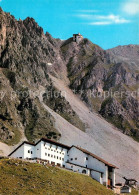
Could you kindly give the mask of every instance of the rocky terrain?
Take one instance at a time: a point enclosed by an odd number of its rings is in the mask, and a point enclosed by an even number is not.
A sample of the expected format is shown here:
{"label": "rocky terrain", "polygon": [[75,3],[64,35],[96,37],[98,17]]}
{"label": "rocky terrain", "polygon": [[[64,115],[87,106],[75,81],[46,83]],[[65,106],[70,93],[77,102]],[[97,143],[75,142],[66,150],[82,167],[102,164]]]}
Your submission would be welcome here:
{"label": "rocky terrain", "polygon": [[[58,75],[62,77],[63,80],[66,80],[65,74],[66,68],[62,66],[63,63],[59,56],[57,51],[61,42],[60,40],[53,40],[49,33],[44,34],[42,28],[38,26],[36,22],[32,18],[28,18],[23,21],[17,21],[14,17],[9,14],[5,13],[1,10],[0,13],[0,27],[1,41],[0,56],[0,71],[1,75],[0,80],[1,95],[0,114],[0,139],[5,142],[10,144],[14,144],[19,142],[21,135],[21,131],[24,131],[27,138],[32,141],[40,137],[45,136],[50,132],[54,132],[55,138],[60,136],[56,129],[54,127],[54,120],[52,116],[43,109],[37,97],[38,95],[36,92],[40,86],[47,87],[52,86],[48,74],[49,72],[56,76]],[[49,64],[53,64],[52,68],[49,68]]]}
{"label": "rocky terrain", "polygon": [[138,120],[139,113],[138,104],[139,69],[138,65],[139,53],[139,46],[135,46],[131,45],[117,48],[111,50],[105,51],[98,46],[93,44],[87,39],[85,39],[78,45],[71,40],[73,39],[68,39],[61,47],[62,55],[67,65],[68,76],[70,80],[70,86],[75,92],[81,96],[82,100],[86,102],[92,111],[97,111],[105,118],[112,123],[117,127],[124,133],[131,136],[138,141],[139,137],[139,133],[138,129],[139,125]]}
{"label": "rocky terrain", "polygon": [[105,51],[85,38],[78,44],[70,38],[64,41],[58,39],[54,39],[47,31],[46,35],[33,18],[27,18],[24,20],[17,20],[8,13],[3,12],[0,8],[0,142],[0,154],[6,155],[23,140],[35,141],[44,136],[58,140],[69,145],[79,145],[89,150],[116,165],[120,168],[117,173],[128,177],[138,177],[138,152],[139,127],[138,118],[139,114],[137,93],[139,76],[138,66],[139,46],[133,45],[119,47]]}

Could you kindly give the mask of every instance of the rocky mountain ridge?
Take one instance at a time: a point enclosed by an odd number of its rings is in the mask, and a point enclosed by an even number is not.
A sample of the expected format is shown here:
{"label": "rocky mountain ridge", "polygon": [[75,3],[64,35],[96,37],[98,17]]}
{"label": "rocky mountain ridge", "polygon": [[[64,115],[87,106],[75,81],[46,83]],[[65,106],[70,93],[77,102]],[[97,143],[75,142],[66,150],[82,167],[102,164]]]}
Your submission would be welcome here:
{"label": "rocky mountain ridge", "polygon": [[[79,145],[89,150],[103,158],[120,167],[121,173],[128,176],[137,175],[138,143],[125,134],[127,134],[138,140],[138,98],[124,95],[123,98],[107,96],[106,92],[124,91],[125,94],[128,91],[132,92],[137,90],[138,84],[137,56],[138,52],[134,53],[134,58],[123,62],[119,57],[119,53],[112,51],[106,51],[91,42],[85,38],[78,44],[71,38],[63,42],[59,39],[55,39],[48,33],[44,33],[42,28],[40,28],[33,18],[18,21],[8,13],[3,12],[1,8],[0,13],[0,142],[0,154],[7,154],[20,142],[24,140],[35,141],[41,137],[46,136],[51,139],[57,139],[66,144],[73,145]],[[117,129],[109,123],[113,123],[119,129]],[[134,67],[129,61],[134,61]],[[138,46],[135,46],[135,50],[138,51]],[[101,116],[107,119],[106,122]],[[133,158],[136,163],[133,164]],[[65,94],[62,96],[58,94]]]}
{"label": "rocky mountain ridge", "polygon": [[[70,87],[78,94],[82,92],[80,95],[83,101],[85,101],[92,110],[98,112],[110,122],[111,122],[124,133],[132,136],[136,139],[139,139],[138,122],[138,106],[137,91],[135,91],[134,96],[125,94],[129,91],[132,95],[132,92],[138,89],[138,81],[139,77],[138,70],[138,64],[139,46],[132,45],[121,47],[122,46],[106,51],[91,42],[87,39],[83,39],[79,44],[73,42],[72,38],[62,42],[60,39],[54,39],[48,32],[44,34],[43,29],[37,24],[33,18],[26,18],[24,21],[20,20],[18,21],[8,13],[4,13],[1,9],[0,13],[1,23],[0,27],[1,35],[0,60],[1,74],[4,81],[1,81],[1,88],[5,88],[3,82],[8,82],[9,91],[15,92],[15,99],[13,100],[11,105],[7,103],[9,95],[8,96],[1,105],[1,140],[12,139],[17,128],[18,125],[25,131],[28,138],[33,140],[32,137],[34,129],[40,125],[42,115],[48,115],[40,108],[39,101],[36,96],[31,98],[29,93],[38,90],[39,86],[42,86],[50,90],[55,90],[49,77],[49,74],[61,79],[66,83],[70,83]],[[54,100],[54,106],[58,111],[57,107],[64,105],[64,102],[59,104],[60,100]],[[15,126],[16,130],[8,131],[8,127],[4,124]],[[49,115],[42,127],[44,129],[49,120]],[[69,116],[65,116],[72,122],[70,119],[73,114],[71,110]],[[51,107],[52,99],[46,102]],[[50,128],[46,129],[45,131],[53,127],[53,122],[50,122]],[[114,97],[114,93],[119,93],[119,97]],[[80,123],[79,127],[83,126],[82,122],[78,119]],[[45,134],[39,132],[40,136],[45,135]],[[25,93],[27,97],[22,97]],[[37,125],[36,120],[39,121]],[[121,97],[121,93],[124,95]]]}

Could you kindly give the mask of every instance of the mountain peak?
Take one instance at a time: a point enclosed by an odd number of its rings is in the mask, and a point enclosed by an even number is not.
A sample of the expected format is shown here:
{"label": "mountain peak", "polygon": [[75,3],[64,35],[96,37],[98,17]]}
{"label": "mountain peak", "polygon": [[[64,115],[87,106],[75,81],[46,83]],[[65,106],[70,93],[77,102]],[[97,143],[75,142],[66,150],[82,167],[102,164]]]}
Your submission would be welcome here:
{"label": "mountain peak", "polygon": [[23,23],[26,28],[28,31],[28,32],[32,33],[33,29],[34,30],[38,33],[37,34],[41,36],[43,34],[44,34],[42,27],[40,27],[36,21],[32,18],[31,17],[27,17],[24,21],[23,19]]}

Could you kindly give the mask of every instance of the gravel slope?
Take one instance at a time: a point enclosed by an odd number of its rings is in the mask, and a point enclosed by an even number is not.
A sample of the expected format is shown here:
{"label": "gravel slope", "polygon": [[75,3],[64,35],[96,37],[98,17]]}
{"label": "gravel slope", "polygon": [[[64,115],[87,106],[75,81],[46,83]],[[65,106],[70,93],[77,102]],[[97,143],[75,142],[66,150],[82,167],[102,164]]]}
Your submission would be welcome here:
{"label": "gravel slope", "polygon": [[118,180],[119,182],[119,176],[126,176],[130,178],[135,178],[139,181],[139,144],[129,137],[123,134],[118,130],[102,118],[96,113],[92,113],[84,103],[75,95],[73,93],[62,81],[55,78],[51,76],[54,84],[58,89],[62,91],[66,91],[66,98],[68,102],[69,102],[73,109],[78,115],[82,121],[86,124],[87,128],[85,133],[79,130],[70,124],[65,120],[45,105],[44,105],[47,110],[53,115],[56,121],[56,127],[62,134],[61,142],[71,145],[73,144],[81,146],[89,150],[97,155],[114,164],[120,168],[116,171]]}

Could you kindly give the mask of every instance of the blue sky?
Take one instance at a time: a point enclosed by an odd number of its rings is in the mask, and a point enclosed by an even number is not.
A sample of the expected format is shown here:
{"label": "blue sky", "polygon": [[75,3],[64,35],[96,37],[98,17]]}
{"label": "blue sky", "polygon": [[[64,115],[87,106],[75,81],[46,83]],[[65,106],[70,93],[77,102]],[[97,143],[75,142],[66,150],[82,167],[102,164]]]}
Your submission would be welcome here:
{"label": "blue sky", "polygon": [[73,35],[71,34],[80,32],[83,36],[89,39],[100,46],[105,49],[111,48],[120,45],[135,44],[139,44],[139,0],[0,0],[0,5],[4,11],[9,12],[17,18],[15,19],[24,19],[29,16],[34,18],[37,22],[44,30],[44,32],[48,31],[53,37],[63,39],[67,39]]}

